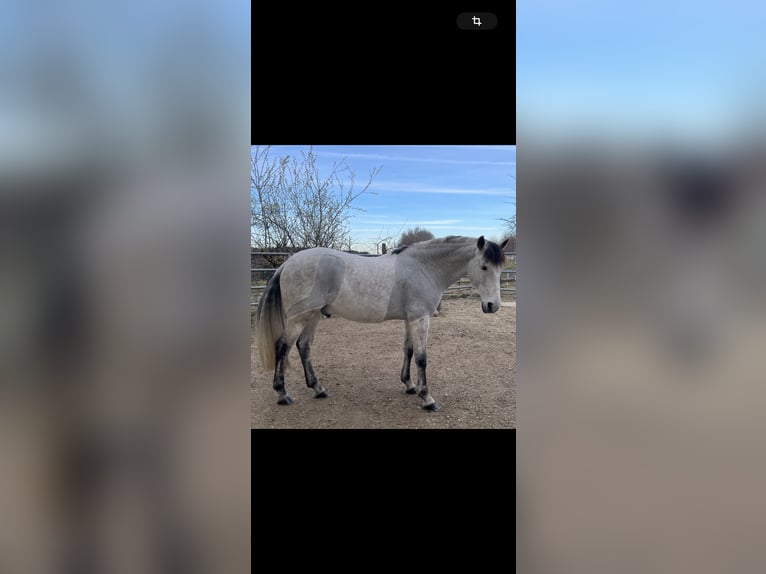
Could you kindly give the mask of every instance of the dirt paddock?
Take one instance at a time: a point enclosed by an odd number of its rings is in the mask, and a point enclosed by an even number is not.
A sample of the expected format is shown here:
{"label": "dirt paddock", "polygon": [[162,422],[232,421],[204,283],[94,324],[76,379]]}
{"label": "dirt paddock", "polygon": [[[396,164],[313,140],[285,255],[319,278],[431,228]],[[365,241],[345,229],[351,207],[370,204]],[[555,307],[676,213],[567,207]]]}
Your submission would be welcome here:
{"label": "dirt paddock", "polygon": [[[291,366],[285,373],[286,388],[295,401],[291,406],[277,405],[277,393],[272,389],[272,373],[266,373],[258,366],[257,341],[253,338],[251,349],[251,428],[515,428],[516,389],[515,384],[516,313],[515,302],[506,302],[499,312],[494,314],[482,314],[479,298],[470,297],[444,297],[441,315],[432,318],[428,348],[428,383],[433,396],[443,409],[433,414],[420,409],[421,401],[416,395],[406,395],[399,376],[403,355],[403,324],[400,320],[373,324],[361,324],[334,317],[320,321],[312,349],[313,364],[320,382],[331,395],[326,399],[313,399],[313,392],[306,385],[296,349],[290,351]],[[414,378],[417,372],[413,360],[412,373]]]}

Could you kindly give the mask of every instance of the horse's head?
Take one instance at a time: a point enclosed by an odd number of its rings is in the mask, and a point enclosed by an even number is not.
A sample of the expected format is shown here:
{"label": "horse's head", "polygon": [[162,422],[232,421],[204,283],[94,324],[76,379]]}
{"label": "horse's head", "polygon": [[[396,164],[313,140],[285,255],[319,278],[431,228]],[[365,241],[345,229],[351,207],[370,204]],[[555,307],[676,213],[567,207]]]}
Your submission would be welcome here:
{"label": "horse's head", "polygon": [[481,298],[483,313],[493,313],[498,311],[500,307],[500,275],[504,267],[505,257],[503,250],[508,242],[508,238],[501,245],[485,240],[482,235],[477,241],[477,251],[468,264],[468,273],[471,283],[477,290]]}

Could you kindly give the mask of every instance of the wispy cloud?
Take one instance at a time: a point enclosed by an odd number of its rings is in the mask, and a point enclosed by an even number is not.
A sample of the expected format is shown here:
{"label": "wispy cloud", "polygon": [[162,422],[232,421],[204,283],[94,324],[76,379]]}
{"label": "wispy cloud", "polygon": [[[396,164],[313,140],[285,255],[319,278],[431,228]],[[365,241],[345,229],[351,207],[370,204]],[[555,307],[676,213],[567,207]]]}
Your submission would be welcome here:
{"label": "wispy cloud", "polygon": [[369,190],[377,192],[385,190],[399,192],[424,193],[476,195],[503,196],[515,195],[515,191],[509,188],[461,188],[436,186],[417,183],[385,181],[375,181]]}
{"label": "wispy cloud", "polygon": [[384,221],[364,221],[363,225],[417,225],[440,226],[452,226],[455,224],[460,223],[461,220],[457,219],[444,219],[442,220],[434,220],[420,221],[404,220],[394,221],[390,220]]}
{"label": "wispy cloud", "polygon": [[[497,232],[501,234],[504,232],[498,227],[498,230],[494,230],[489,226],[469,226],[446,225],[442,226],[429,226],[429,230],[434,231],[441,231],[448,230],[450,235],[459,232],[477,232],[488,233]],[[362,227],[353,229],[359,236],[367,234],[374,234],[382,232],[380,228],[373,228]],[[411,227],[418,224],[415,222],[407,222],[407,227]],[[394,235],[398,235],[397,231]]]}
{"label": "wispy cloud", "polygon": [[516,145],[472,145],[468,146],[464,145],[435,145],[433,146],[427,146],[428,148],[447,149],[462,149],[479,150],[502,151],[516,151]]}
{"label": "wispy cloud", "polygon": [[487,165],[510,166],[515,166],[516,162],[512,161],[473,160],[467,159],[457,159],[403,156],[371,153],[342,153],[325,151],[314,149],[316,155],[326,157],[349,158],[385,161],[396,161],[443,164],[458,165]]}

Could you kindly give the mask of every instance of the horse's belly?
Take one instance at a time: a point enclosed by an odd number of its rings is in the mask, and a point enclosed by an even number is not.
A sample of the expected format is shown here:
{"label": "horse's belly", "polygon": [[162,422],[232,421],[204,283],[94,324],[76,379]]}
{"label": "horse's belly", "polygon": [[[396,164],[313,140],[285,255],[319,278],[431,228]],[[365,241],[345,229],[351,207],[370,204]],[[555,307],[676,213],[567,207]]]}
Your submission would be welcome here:
{"label": "horse's belly", "polygon": [[344,281],[336,299],[327,308],[327,312],[332,315],[336,315],[356,322],[382,322],[385,318],[393,283],[393,275],[389,273],[377,273],[373,271],[370,275],[354,277]]}
{"label": "horse's belly", "polygon": [[385,317],[386,305],[379,302],[369,302],[365,304],[357,298],[344,298],[342,292],[333,304],[326,306],[327,313],[333,316],[338,316],[350,320],[358,322],[382,322]]}

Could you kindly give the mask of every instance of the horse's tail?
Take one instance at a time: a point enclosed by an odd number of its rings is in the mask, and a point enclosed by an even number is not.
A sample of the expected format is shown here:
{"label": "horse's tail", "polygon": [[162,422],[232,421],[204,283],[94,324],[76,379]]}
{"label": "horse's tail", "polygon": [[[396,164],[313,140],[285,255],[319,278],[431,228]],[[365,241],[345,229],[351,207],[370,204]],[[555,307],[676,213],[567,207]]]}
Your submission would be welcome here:
{"label": "horse's tail", "polygon": [[259,355],[262,369],[271,370],[275,369],[276,355],[275,343],[283,334],[285,330],[285,314],[283,308],[280,282],[281,266],[269,281],[264,292],[259,301],[256,314],[256,331],[258,340]]}

